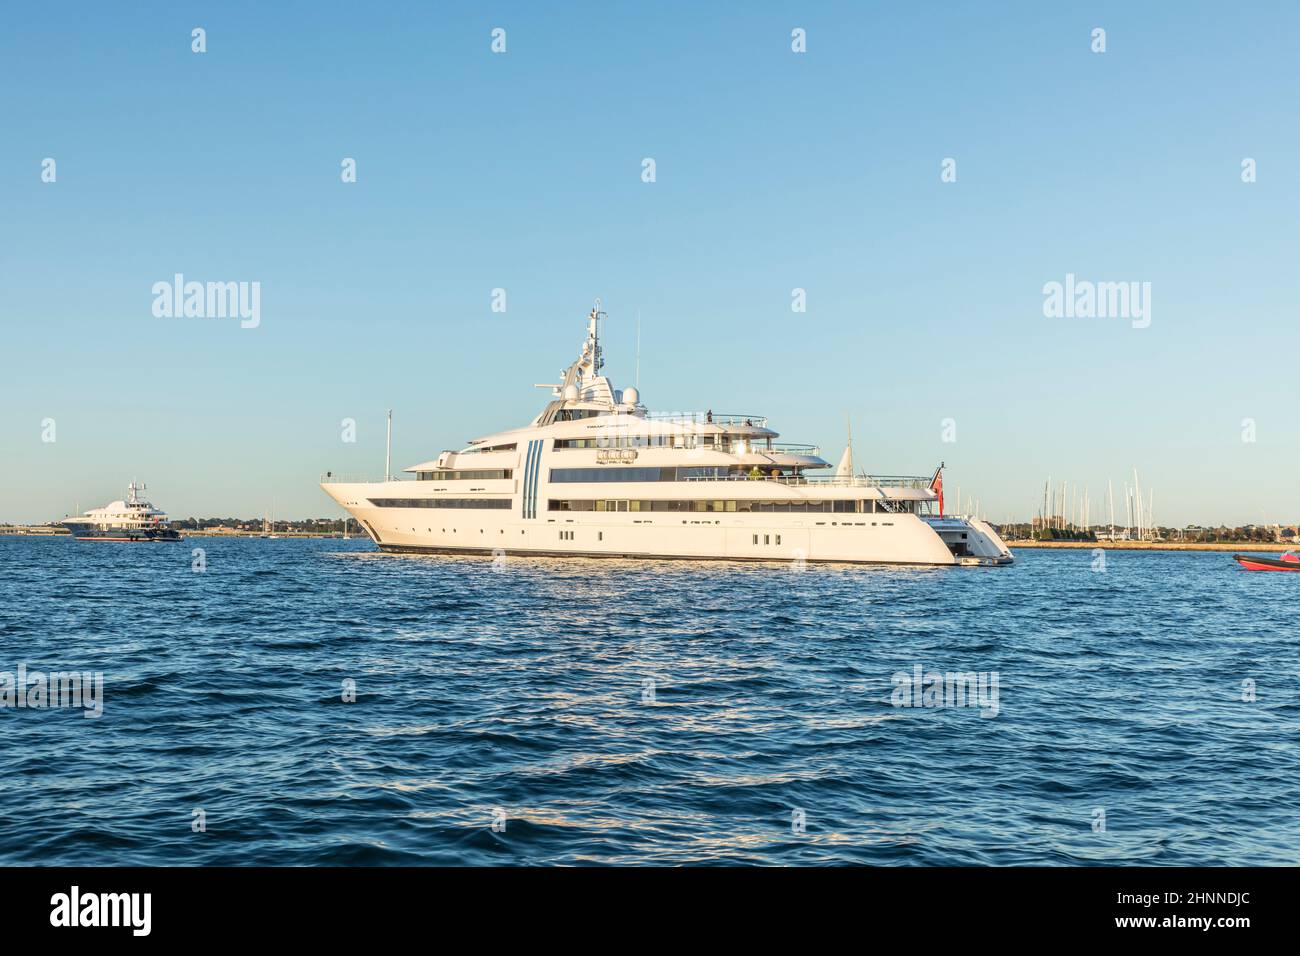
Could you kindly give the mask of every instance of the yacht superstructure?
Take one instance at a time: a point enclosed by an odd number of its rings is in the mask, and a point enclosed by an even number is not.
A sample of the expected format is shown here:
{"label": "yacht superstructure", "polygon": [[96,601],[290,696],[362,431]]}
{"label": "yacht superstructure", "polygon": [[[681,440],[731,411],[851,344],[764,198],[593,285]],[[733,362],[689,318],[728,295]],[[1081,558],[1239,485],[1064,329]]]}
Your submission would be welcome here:
{"label": "yacht superstructure", "polygon": [[170,527],[167,515],[138,496],[146,488],[133,482],[129,483],[127,499],[115,501],[103,507],[89,510],[80,516],[66,518],[62,521],[77,540],[96,540],[126,542],[181,541],[180,533]]}
{"label": "yacht superstructure", "polygon": [[815,446],[781,443],[764,416],[713,412],[665,413],[648,410],[635,387],[616,389],[603,374],[599,300],[587,318],[587,334],[579,355],[551,388],[553,397],[529,425],[473,440],[467,447],[405,469],[410,478],[367,481],[324,475],[320,486],[360,523],[383,551],[951,565],[1010,563],[1012,555],[994,529],[979,518],[942,515],[942,466],[931,477],[854,475],[848,452],[833,475],[813,474],[831,467]]}

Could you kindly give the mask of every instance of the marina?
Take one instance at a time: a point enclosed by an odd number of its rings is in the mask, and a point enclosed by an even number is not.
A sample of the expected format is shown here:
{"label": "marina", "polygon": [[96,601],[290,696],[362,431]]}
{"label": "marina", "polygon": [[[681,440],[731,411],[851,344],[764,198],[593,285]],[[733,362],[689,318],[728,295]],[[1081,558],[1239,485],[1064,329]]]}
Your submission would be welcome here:
{"label": "marina", "polygon": [[1082,540],[1075,541],[1059,540],[1014,539],[1008,544],[1017,549],[1073,550],[1155,551],[1178,552],[1277,552],[1278,544],[1234,541],[1216,542],[1180,542],[1176,541]]}

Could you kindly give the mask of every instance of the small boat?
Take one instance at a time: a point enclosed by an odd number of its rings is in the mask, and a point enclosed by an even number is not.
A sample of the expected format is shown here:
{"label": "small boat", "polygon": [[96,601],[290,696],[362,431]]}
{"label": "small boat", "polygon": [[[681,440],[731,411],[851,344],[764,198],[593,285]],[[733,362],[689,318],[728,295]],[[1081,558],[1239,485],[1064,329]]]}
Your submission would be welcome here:
{"label": "small boat", "polygon": [[1251,571],[1300,571],[1300,555],[1293,551],[1287,551],[1278,558],[1250,555],[1234,554],[1233,558],[1245,569]]}

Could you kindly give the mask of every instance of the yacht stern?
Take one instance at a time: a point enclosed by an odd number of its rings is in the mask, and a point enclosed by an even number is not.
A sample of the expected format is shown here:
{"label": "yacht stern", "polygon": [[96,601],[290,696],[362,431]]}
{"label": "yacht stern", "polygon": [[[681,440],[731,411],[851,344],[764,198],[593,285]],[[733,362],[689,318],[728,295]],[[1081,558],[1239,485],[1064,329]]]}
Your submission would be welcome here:
{"label": "yacht stern", "polygon": [[925,515],[921,517],[941,539],[954,556],[954,563],[965,566],[985,566],[1011,564],[1014,560],[1014,556],[996,530],[987,522],[978,517],[957,515]]}

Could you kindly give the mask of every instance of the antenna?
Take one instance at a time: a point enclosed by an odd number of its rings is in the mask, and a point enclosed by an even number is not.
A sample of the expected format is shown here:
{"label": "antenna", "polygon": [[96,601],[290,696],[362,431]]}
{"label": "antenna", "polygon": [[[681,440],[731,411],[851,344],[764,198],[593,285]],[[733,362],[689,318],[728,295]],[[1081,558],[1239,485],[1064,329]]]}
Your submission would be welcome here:
{"label": "antenna", "polygon": [[599,342],[599,319],[607,319],[607,314],[601,310],[601,300],[597,298],[589,317],[589,358],[592,375],[598,374],[604,364],[602,352]]}
{"label": "antenna", "polygon": [[639,374],[641,347],[641,317],[640,310],[638,307],[637,315],[636,352],[636,357],[635,376],[634,383],[639,393]]}

